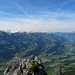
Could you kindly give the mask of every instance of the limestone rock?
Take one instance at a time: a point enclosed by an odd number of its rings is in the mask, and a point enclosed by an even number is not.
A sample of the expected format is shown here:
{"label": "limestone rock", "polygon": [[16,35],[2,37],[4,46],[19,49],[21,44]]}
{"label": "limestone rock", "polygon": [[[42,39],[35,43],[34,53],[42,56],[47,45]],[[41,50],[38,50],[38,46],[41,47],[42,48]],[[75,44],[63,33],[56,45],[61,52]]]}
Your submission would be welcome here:
{"label": "limestone rock", "polygon": [[35,56],[36,57],[32,56],[27,59],[28,60],[23,59],[23,60],[16,58],[16,59],[13,64],[12,64],[8,67],[6,69],[4,73],[4,75],[47,75],[47,74],[43,65],[42,64],[41,58],[40,60],[39,58]]}

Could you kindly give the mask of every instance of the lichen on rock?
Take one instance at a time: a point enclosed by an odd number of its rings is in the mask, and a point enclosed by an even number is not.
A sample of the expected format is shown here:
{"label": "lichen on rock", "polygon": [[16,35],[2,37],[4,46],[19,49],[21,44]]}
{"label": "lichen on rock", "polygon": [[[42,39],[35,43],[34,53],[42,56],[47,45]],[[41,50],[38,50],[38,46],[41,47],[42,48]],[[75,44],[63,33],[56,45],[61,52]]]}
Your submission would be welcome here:
{"label": "lichen on rock", "polygon": [[41,59],[39,59],[39,58],[35,56],[32,56],[27,59],[28,60],[22,59],[24,60],[20,59],[16,58],[16,59],[13,64],[12,63],[9,67],[8,66],[4,72],[4,75],[47,75],[47,74],[43,65]]}

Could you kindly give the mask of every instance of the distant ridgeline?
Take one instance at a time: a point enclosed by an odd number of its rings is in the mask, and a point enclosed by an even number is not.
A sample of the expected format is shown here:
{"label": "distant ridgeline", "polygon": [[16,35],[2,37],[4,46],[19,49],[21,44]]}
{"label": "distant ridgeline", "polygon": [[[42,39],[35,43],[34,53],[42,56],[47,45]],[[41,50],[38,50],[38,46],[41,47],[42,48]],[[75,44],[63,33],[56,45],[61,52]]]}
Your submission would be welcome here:
{"label": "distant ridgeline", "polygon": [[27,59],[23,59],[23,60],[16,57],[14,60],[14,63],[13,63],[7,67],[4,73],[4,75],[47,75],[47,74],[41,60],[37,57],[32,56],[30,57],[26,60]]}

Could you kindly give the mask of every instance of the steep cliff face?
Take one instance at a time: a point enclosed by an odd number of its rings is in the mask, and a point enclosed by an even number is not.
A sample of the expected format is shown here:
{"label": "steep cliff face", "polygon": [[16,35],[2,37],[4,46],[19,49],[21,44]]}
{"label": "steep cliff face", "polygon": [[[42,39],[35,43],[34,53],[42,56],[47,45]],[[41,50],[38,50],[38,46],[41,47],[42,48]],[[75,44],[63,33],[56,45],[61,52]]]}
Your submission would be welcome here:
{"label": "steep cliff face", "polygon": [[47,74],[43,65],[42,66],[42,61],[37,57],[31,56],[33,57],[29,57],[26,61],[26,59],[21,60],[23,59],[18,59],[16,56],[14,63],[7,67],[4,73],[4,75],[47,75]]}

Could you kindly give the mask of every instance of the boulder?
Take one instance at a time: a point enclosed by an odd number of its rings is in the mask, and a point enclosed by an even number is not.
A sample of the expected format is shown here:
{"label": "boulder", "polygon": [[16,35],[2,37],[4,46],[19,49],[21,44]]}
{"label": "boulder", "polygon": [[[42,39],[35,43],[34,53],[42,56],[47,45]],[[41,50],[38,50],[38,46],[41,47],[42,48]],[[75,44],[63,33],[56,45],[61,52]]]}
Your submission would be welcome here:
{"label": "boulder", "polygon": [[25,60],[26,59],[22,59],[24,60],[16,58],[17,59],[13,62],[15,63],[13,63],[7,67],[5,71],[4,70],[4,75],[47,75],[47,74],[43,65],[41,59],[39,59],[39,58],[35,56],[32,56],[27,59]]}

